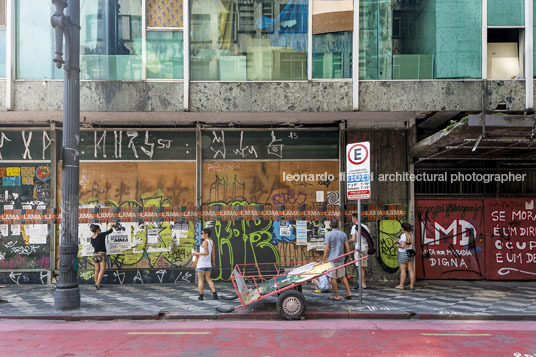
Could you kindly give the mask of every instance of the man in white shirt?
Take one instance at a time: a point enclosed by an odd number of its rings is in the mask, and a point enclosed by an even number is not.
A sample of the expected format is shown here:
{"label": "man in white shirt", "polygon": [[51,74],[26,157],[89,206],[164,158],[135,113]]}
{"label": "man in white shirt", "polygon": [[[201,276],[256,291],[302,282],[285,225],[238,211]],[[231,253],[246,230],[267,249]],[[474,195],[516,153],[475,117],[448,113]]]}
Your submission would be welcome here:
{"label": "man in white shirt", "polygon": [[[358,228],[358,216],[355,212],[352,216],[352,221],[353,223],[351,231],[351,238],[348,242],[355,242],[355,249],[359,248],[359,244],[357,240]],[[362,233],[366,231],[370,236],[370,232],[368,228],[365,224],[361,223],[361,251],[366,253],[368,249],[368,243],[366,239]],[[362,267],[361,268],[361,274],[362,282],[361,282],[363,289],[367,288],[365,280],[365,275],[367,264],[368,258],[361,260]],[[355,260],[363,256],[359,252],[355,252]],[[354,289],[359,290],[359,282]],[[357,271],[359,263],[360,262],[356,262],[356,271]]]}

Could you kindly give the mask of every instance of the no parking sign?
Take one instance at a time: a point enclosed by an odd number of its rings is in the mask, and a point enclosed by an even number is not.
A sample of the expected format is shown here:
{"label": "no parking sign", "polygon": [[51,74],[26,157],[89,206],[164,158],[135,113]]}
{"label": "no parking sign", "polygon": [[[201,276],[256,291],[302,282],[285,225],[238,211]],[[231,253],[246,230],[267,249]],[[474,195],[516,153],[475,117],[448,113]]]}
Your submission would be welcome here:
{"label": "no parking sign", "polygon": [[346,175],[347,187],[347,200],[368,199],[371,197],[370,182],[371,178],[370,169],[370,142],[362,142],[358,143],[348,144],[346,149],[347,169]]}

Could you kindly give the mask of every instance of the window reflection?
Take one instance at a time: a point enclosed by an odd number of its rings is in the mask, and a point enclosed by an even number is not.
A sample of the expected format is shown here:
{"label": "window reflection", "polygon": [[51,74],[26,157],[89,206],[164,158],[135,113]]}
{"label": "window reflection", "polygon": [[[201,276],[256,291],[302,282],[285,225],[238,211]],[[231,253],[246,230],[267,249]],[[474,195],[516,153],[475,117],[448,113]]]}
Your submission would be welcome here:
{"label": "window reflection", "polygon": [[257,80],[302,80],[307,78],[307,34],[308,8],[306,0],[263,1],[259,0],[193,0],[191,8],[191,79],[196,80],[225,80],[234,81]]}
{"label": "window reflection", "polygon": [[55,64],[52,60],[55,49],[55,39],[53,29],[50,23],[50,14],[54,13],[52,2],[40,0],[18,0],[16,4],[16,31],[17,35],[16,44],[16,77],[19,79],[63,79],[63,69],[57,69]]}
{"label": "window reflection", "polygon": [[6,36],[5,38],[6,33],[5,29],[0,28],[0,77],[3,78],[6,76]]}
{"label": "window reflection", "polygon": [[146,68],[147,78],[156,79],[183,79],[184,75],[183,62],[183,33],[170,31],[149,31],[147,34],[147,70]]}
{"label": "window reflection", "polygon": [[481,32],[482,0],[470,0],[458,1],[454,7],[449,1],[423,0],[360,0],[360,48],[359,57],[360,79],[386,80],[401,79],[481,78]]}
{"label": "window reflection", "polygon": [[81,33],[80,37],[81,45],[81,79],[94,80],[142,80],[142,74],[142,4],[141,0],[82,0],[80,5],[81,15]]}

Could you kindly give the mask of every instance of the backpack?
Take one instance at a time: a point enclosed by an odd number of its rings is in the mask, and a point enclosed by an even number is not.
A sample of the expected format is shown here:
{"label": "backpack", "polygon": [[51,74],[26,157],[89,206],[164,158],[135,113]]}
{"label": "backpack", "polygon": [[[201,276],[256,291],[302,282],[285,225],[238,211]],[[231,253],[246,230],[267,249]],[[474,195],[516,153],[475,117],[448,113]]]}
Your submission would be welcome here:
{"label": "backpack", "polygon": [[[374,245],[374,241],[368,229],[364,229],[362,226],[361,232],[361,236],[365,238],[367,242],[368,248],[367,254],[370,255],[372,255],[376,253],[376,250]],[[356,223],[354,226],[356,230],[357,232],[358,230],[357,224]]]}

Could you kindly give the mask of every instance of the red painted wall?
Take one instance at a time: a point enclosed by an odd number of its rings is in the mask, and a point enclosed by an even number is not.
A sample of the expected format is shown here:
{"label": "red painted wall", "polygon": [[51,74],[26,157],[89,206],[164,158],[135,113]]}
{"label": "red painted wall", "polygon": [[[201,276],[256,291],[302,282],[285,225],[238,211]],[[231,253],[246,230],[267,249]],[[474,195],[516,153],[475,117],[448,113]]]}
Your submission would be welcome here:
{"label": "red painted wall", "polygon": [[483,202],[485,207],[486,259],[488,270],[487,278],[505,280],[536,280],[536,199],[532,198],[528,199],[516,198],[518,199],[487,199]]}
{"label": "red painted wall", "polygon": [[416,259],[416,270],[418,279],[485,279],[484,229],[484,208],[482,200],[417,200],[415,204],[416,217],[415,221],[416,245],[417,254]]}

